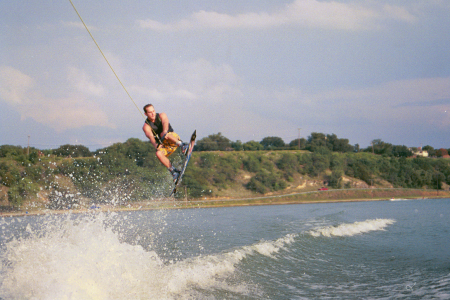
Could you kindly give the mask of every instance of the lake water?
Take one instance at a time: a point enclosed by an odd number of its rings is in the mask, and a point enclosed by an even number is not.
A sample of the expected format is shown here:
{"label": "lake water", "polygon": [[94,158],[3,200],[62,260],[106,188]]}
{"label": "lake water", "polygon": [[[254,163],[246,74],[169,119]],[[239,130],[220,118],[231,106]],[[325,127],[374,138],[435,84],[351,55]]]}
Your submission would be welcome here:
{"label": "lake water", "polygon": [[0,218],[0,299],[258,299],[450,299],[450,199],[426,199],[422,200],[338,203],[196,209],[57,215]]}

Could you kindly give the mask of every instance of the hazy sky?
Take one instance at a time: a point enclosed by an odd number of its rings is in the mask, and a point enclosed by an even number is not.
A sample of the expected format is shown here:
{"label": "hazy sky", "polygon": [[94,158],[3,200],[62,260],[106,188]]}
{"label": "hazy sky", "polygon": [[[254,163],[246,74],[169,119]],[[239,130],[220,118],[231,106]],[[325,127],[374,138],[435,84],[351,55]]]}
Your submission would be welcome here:
{"label": "hazy sky", "polygon": [[56,148],[63,144],[82,144],[97,149],[135,137],[144,140],[142,106],[153,103],[157,112],[166,112],[173,127],[186,141],[195,128],[200,138],[219,132],[233,141],[258,141],[267,136],[278,136],[288,143],[300,136],[306,138],[313,132],[333,134],[366,148],[374,138],[398,145],[417,146],[450,147],[450,0],[424,0],[392,1],[376,0],[335,1],[301,0],[282,1],[272,0],[157,0],[72,0],[106,57],[135,102],[136,107],[116,78],[78,17],[69,0],[1,1],[0,7],[0,144],[25,145],[30,134],[30,145],[41,149]]}

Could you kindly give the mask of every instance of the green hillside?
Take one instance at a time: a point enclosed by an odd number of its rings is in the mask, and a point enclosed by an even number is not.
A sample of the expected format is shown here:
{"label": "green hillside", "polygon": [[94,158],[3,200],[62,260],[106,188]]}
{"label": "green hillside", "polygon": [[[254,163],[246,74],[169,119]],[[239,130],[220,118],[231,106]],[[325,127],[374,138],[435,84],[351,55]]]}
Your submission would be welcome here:
{"label": "green hillside", "polygon": [[[176,194],[178,199],[190,199],[239,198],[289,194],[297,192],[317,191],[320,187],[326,187],[330,190],[361,189],[372,187],[381,188],[409,188],[431,190],[447,190],[450,183],[450,160],[446,158],[400,157],[373,154],[369,152],[333,152],[322,146],[313,152],[302,150],[217,151],[195,151],[185,175],[180,192]],[[53,150],[40,150],[32,148],[27,155],[27,149],[15,146],[0,146],[0,206],[3,211],[28,207],[56,209],[81,208],[96,205],[108,204],[125,206],[139,201],[164,199],[168,194],[172,183],[170,174],[157,160],[151,145],[138,139],[130,139],[124,143],[118,143],[92,153],[84,146],[65,145]],[[171,158],[175,165],[182,163],[181,154],[177,151]]]}

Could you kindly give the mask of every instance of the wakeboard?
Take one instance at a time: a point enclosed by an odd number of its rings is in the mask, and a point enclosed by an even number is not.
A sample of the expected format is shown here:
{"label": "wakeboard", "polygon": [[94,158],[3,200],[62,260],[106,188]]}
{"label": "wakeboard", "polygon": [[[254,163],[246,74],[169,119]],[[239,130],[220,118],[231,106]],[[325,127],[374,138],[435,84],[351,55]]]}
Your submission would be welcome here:
{"label": "wakeboard", "polygon": [[184,174],[189,161],[192,154],[193,149],[195,144],[196,134],[196,129],[191,136],[190,142],[188,146],[188,148],[186,152],[186,159],[185,159],[183,167],[180,173],[180,174],[175,182],[175,185],[170,195],[170,197],[176,193],[178,187],[182,180],[182,178]]}

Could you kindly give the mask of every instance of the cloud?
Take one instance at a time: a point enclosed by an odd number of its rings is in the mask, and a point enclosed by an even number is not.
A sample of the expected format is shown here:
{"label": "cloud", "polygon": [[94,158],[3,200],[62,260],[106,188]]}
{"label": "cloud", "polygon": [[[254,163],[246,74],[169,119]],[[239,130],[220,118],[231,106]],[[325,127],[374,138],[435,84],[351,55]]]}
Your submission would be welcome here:
{"label": "cloud", "polygon": [[384,7],[383,5],[383,10],[386,14],[385,13],[386,18],[389,18],[407,22],[412,23],[412,22],[416,21],[417,18],[409,12],[408,12],[406,8],[397,6],[389,5],[385,5]]}
{"label": "cloud", "polygon": [[[0,67],[0,100],[8,104],[20,113],[22,120],[30,118],[39,123],[47,125],[59,132],[69,129],[78,128],[85,126],[100,126],[113,128],[116,126],[109,121],[105,112],[101,109],[100,105],[87,98],[81,94],[74,94],[59,98],[45,97],[34,79],[16,69],[6,66]],[[83,85],[89,89],[91,88],[90,93],[99,93],[95,86],[88,83],[84,77],[76,84],[80,89]]]}
{"label": "cloud", "polygon": [[[334,133],[348,137],[349,133],[359,137],[359,142],[372,138],[390,134],[394,132],[409,132],[409,137],[414,137],[416,131],[423,130],[431,132],[437,129],[446,131],[450,129],[450,77],[444,78],[426,78],[407,80],[397,80],[365,88],[356,89],[348,88],[337,88],[323,92],[307,92],[295,87],[281,87],[277,89],[261,87],[254,87],[245,97],[241,107],[243,117],[239,118],[239,123],[246,119],[247,125],[254,124],[257,132],[264,130],[265,136],[272,135],[290,137],[285,141],[294,139],[297,128],[301,127],[303,132],[317,132]],[[267,120],[257,126],[255,120]],[[241,128],[246,128],[245,124],[240,124]]]}
{"label": "cloud", "polygon": [[390,19],[408,22],[416,21],[416,17],[409,12],[406,8],[392,5],[377,6],[370,2],[365,2],[342,3],[334,1],[302,0],[297,0],[274,12],[254,12],[232,15],[211,11],[201,11],[194,13],[187,18],[171,23],[166,24],[153,20],[140,20],[136,22],[140,27],[156,31],[181,31],[203,29],[233,29],[237,28],[250,29],[262,29],[287,25],[314,28],[333,30],[364,30],[380,28],[386,19]]}
{"label": "cloud", "polygon": [[[156,105],[157,109],[167,112],[177,131],[183,130],[177,124],[188,124],[193,119],[197,128],[208,128],[209,132],[221,132],[225,135],[244,140],[257,139],[270,135],[284,136],[292,140],[298,127],[302,127],[304,132],[312,131],[327,132],[332,128],[332,133],[343,134],[350,132],[365,132],[372,138],[378,136],[381,130],[387,131],[391,128],[421,127],[432,126],[443,128],[450,123],[449,114],[444,114],[446,104],[448,109],[450,104],[441,99],[450,99],[450,78],[427,78],[407,80],[397,80],[364,88],[337,88],[327,91],[307,92],[295,86],[276,87],[270,86],[244,86],[241,79],[228,64],[214,64],[202,58],[194,61],[186,62],[174,61],[165,75],[159,74],[147,75],[147,81],[152,82],[151,86],[135,85],[130,89],[133,95],[143,98]],[[252,137],[253,132],[262,136]]]}
{"label": "cloud", "polygon": [[335,115],[336,110],[340,112],[340,117],[343,121],[347,118],[365,119],[371,122],[380,124],[380,126],[397,122],[402,122],[403,126],[418,126],[426,124],[444,127],[450,125],[450,115],[443,112],[450,108],[450,77],[445,78],[425,78],[406,80],[398,80],[367,88],[350,90],[344,89],[337,89],[330,92],[313,95],[310,101],[321,103],[322,112],[326,114]]}
{"label": "cloud", "polygon": [[107,116],[100,108],[98,104],[83,98],[73,97],[74,98],[45,99],[38,99],[33,103],[28,104],[26,108],[20,110],[22,119],[31,118],[38,122],[49,126],[59,132],[69,129],[80,128],[86,126],[98,126],[114,128],[116,127],[109,121]]}
{"label": "cloud", "polygon": [[193,105],[222,103],[230,99],[235,99],[242,96],[239,76],[236,75],[231,66],[226,64],[214,65],[210,62],[204,59],[200,59],[187,62],[173,61],[170,67],[170,73],[165,76],[157,75],[148,75],[148,81],[153,83],[151,87],[144,87],[141,85],[135,85],[130,88],[130,91],[148,99],[149,103],[153,101],[158,102],[167,101]]}
{"label": "cloud", "polygon": [[177,62],[173,64],[173,75],[176,76],[170,79],[170,80],[179,86],[178,90],[185,91],[190,91],[192,95],[196,95],[196,99],[200,100],[207,100],[209,103],[214,102],[221,102],[235,95],[240,95],[239,78],[234,72],[231,66],[226,64],[214,65],[204,59],[199,59],[195,61],[184,63]]}
{"label": "cloud", "polygon": [[73,83],[76,88],[81,92],[94,96],[100,97],[105,95],[105,90],[103,86],[99,84],[95,84],[90,77],[84,71],[79,69],[75,67],[69,67],[68,74],[68,78],[69,82]]}
{"label": "cloud", "polygon": [[21,105],[29,92],[35,85],[33,79],[29,76],[11,67],[7,66],[0,66],[0,96],[3,100],[9,104],[14,105]]}

